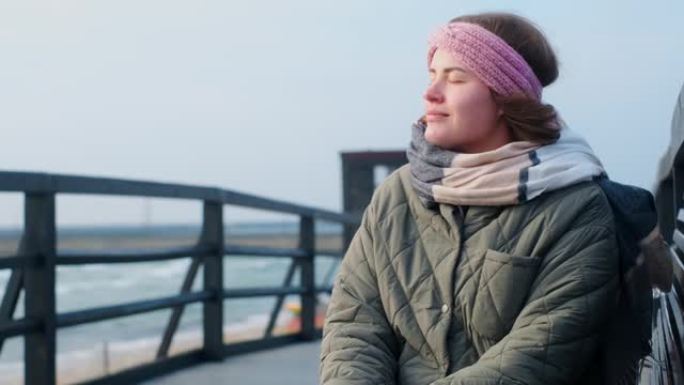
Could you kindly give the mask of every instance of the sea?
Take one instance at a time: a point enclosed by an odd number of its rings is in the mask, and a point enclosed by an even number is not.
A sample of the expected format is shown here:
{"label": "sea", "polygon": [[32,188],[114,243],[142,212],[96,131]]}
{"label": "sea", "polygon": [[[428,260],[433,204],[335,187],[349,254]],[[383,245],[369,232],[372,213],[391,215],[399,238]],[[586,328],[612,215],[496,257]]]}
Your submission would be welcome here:
{"label": "sea", "polygon": [[[169,296],[178,294],[191,262],[189,258],[168,261],[115,264],[99,264],[72,266],[58,266],[56,273],[56,304],[58,313],[68,312]],[[78,326],[57,329],[58,356],[113,344],[134,346],[142,341],[161,337],[172,311],[167,309],[144,314]],[[111,249],[114,244],[130,250],[131,245],[163,245],[185,242],[199,232],[198,226],[149,226],[143,231],[138,227],[59,228],[60,243],[67,247],[82,246],[89,249]],[[291,261],[290,258],[226,256],[224,260],[224,288],[273,287],[281,286]],[[224,301],[224,326],[236,333],[265,326],[276,301],[275,297],[228,300]],[[271,244],[285,242],[288,238],[295,239],[298,230],[297,223],[244,223],[227,226],[227,233],[242,239],[262,239]],[[317,257],[315,264],[317,286],[330,286],[339,264],[339,258]],[[23,360],[23,337],[15,337],[6,341],[0,352],[0,367],[15,364]],[[182,316],[178,334],[201,331],[202,315],[201,303],[186,306]],[[18,240],[21,229],[0,229],[0,241],[11,242]],[[342,230],[339,226],[316,226],[316,233],[338,238]],[[11,271],[0,269],[0,298],[4,293]],[[201,290],[202,284],[201,268],[194,282],[193,290]],[[23,295],[15,313],[15,320],[23,317]],[[285,309],[281,309],[280,322],[295,315]],[[284,303],[299,303],[299,296],[287,296]],[[299,283],[299,276],[295,273],[293,284]],[[327,301],[323,293],[319,299],[322,303]]]}

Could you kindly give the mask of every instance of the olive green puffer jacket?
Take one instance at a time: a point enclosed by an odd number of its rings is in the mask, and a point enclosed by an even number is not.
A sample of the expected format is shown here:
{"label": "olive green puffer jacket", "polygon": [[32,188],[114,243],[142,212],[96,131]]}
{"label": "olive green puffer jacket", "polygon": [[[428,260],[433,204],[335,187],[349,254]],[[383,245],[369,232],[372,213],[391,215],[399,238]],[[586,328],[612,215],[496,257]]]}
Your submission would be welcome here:
{"label": "olive green puffer jacket", "polygon": [[597,354],[601,329],[618,303],[618,257],[613,216],[605,196],[595,182],[586,182],[548,193],[522,205],[493,207],[472,206],[467,209],[444,204],[429,210],[419,200],[411,185],[409,167],[404,166],[391,175],[376,191],[342,263],[333,291],[327,314],[322,345],[320,379],[324,385],[521,384],[547,385],[589,383],[587,371]]}

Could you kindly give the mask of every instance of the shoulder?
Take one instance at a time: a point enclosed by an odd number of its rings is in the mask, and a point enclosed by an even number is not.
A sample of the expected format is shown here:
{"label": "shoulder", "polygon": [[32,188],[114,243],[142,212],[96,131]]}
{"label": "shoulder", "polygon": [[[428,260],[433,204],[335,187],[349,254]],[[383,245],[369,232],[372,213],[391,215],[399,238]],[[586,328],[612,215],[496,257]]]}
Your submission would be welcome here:
{"label": "shoulder", "polygon": [[595,181],[580,183],[546,193],[526,203],[504,211],[504,216],[499,218],[502,239],[510,240],[515,239],[514,244],[530,246],[528,252],[534,255],[558,254],[559,257],[569,257],[598,243],[615,244],[616,225],[610,204],[600,187]]}
{"label": "shoulder", "polygon": [[375,222],[380,222],[393,215],[397,212],[406,212],[418,210],[426,210],[422,205],[411,183],[411,173],[410,166],[407,164],[392,172],[375,190],[368,208],[369,219]]}
{"label": "shoulder", "polygon": [[587,181],[570,186],[544,194],[538,198],[537,206],[537,210],[553,222],[565,223],[569,227],[592,226],[603,227],[609,229],[614,229],[614,218],[610,204],[604,192],[598,182],[594,181]]}
{"label": "shoulder", "polygon": [[525,203],[504,208],[496,219],[498,233],[492,236],[496,239],[496,248],[506,251],[517,250],[522,253],[530,253],[536,255],[545,255],[547,251],[558,247],[559,242],[567,246],[568,242],[573,243],[572,250],[577,246],[588,245],[598,239],[613,238],[615,231],[615,223],[609,202],[598,184],[592,180],[545,193]]}

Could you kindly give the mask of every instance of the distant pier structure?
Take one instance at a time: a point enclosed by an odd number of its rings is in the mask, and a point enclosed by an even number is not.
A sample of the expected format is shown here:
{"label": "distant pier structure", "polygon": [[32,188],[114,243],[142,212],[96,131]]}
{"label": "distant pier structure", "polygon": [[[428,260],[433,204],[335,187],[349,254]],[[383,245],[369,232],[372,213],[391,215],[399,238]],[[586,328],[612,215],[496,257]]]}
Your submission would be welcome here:
{"label": "distant pier structure", "polygon": [[[358,151],[356,152],[341,152],[342,166],[343,194],[343,209],[345,213],[360,216],[370,201],[375,188],[383,178],[398,168],[407,163],[406,151]],[[355,226],[347,226],[344,233],[345,241],[347,245],[355,231]]]}

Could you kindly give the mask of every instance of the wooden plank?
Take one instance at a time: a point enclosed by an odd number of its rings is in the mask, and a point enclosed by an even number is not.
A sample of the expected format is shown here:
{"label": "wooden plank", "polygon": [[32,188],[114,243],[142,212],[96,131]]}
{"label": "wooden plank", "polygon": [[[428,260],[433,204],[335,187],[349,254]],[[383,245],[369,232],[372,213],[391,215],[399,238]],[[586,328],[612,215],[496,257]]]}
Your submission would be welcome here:
{"label": "wooden plank", "polygon": [[678,212],[677,217],[677,221],[683,224],[684,224],[684,209],[679,209]]}
{"label": "wooden plank", "polygon": [[[19,269],[12,270],[12,272],[6,286],[5,293],[2,299],[2,303],[0,305],[0,325],[8,323],[13,319],[16,308],[23,285],[23,271]],[[5,340],[8,336],[0,337],[0,352],[2,352]]]}
{"label": "wooden plank", "polygon": [[668,356],[670,369],[674,384],[680,384],[684,383],[684,361],[682,361],[684,355],[682,342],[684,341],[684,320],[682,317],[682,309],[680,299],[675,289],[664,296],[669,316],[667,320],[664,320],[669,329],[668,348]]}
{"label": "wooden plank", "polygon": [[316,295],[315,288],[315,232],[314,221],[312,217],[301,216],[300,221],[300,232],[299,247],[307,252],[307,257],[300,262],[300,271],[301,287],[306,290],[301,296],[301,335],[306,340],[314,339],[315,329]]}
{"label": "wooden plank", "polygon": [[[284,301],[285,294],[279,294],[274,305],[270,315],[268,324],[264,333],[264,337],[271,337],[276,322]],[[285,277],[283,281],[283,287],[286,288],[290,287],[295,272],[298,265],[297,261],[293,260],[290,264],[286,273]]]}
{"label": "wooden plank", "polygon": [[300,248],[277,248],[253,246],[244,246],[227,244],[224,249],[225,255],[253,257],[274,257],[297,258],[306,258],[308,255],[307,251]]}
{"label": "wooden plank", "polygon": [[0,258],[0,270],[5,269],[17,269],[27,267],[33,267],[37,265],[35,256],[14,256],[10,257],[4,257]]}
{"label": "wooden plank", "polygon": [[223,294],[223,299],[230,299],[243,298],[258,297],[288,295],[293,295],[297,294],[301,295],[307,293],[307,289],[300,287],[259,287],[255,288],[226,289]]}
{"label": "wooden plank", "polygon": [[128,316],[164,309],[176,306],[206,301],[210,300],[214,297],[213,293],[202,291],[155,299],[134,302],[118,305],[101,307],[59,314],[57,317],[57,325],[61,328]]}
{"label": "wooden plank", "polygon": [[670,255],[672,260],[673,268],[673,280],[677,283],[680,290],[684,288],[684,264],[681,259],[678,253],[670,246]]}
{"label": "wooden plank", "polygon": [[160,261],[188,258],[196,256],[212,255],[216,253],[211,249],[206,247],[180,247],[161,250],[149,251],[122,251],[112,252],[90,253],[67,252],[58,254],[56,261],[58,265],[74,265],[112,263],[134,263]]}
{"label": "wooden plank", "polygon": [[682,233],[679,229],[675,229],[673,235],[673,242],[675,246],[679,249],[679,251],[684,253],[684,233]]}
{"label": "wooden plank", "polygon": [[[162,341],[156,355],[157,359],[168,357],[168,352],[172,342],[173,337],[179,325],[181,317],[185,308],[185,305],[180,305],[174,307],[163,336]],[[194,257],[188,269],[180,290],[180,295],[185,294],[191,291],[195,278],[196,277],[201,263],[199,257]]]}
{"label": "wooden plank", "polygon": [[25,318],[39,321],[41,325],[39,331],[26,335],[24,339],[25,369],[25,383],[32,385],[55,385],[56,379],[56,327],[55,274],[56,236],[55,211],[55,194],[43,194],[25,194],[24,211],[25,234],[22,238],[19,255],[38,255],[41,262],[37,267],[24,270]]}
{"label": "wooden plank", "polygon": [[15,192],[44,193],[87,194],[160,198],[193,199],[210,202],[235,205],[257,209],[300,215],[312,216],[319,219],[351,224],[358,223],[360,218],[356,216],[344,213],[339,213],[257,196],[231,190],[200,186],[119,179],[40,173],[0,172],[0,191]]}
{"label": "wooden plank", "polygon": [[224,244],[223,205],[205,201],[203,208],[203,225],[199,243],[203,247],[215,249],[214,255],[203,256],[203,276],[204,291],[212,294],[211,299],[203,303],[203,348],[208,359],[219,360],[223,358],[223,299],[222,295],[224,290],[223,269]]}
{"label": "wooden plank", "polygon": [[39,332],[41,324],[38,321],[25,319],[19,319],[21,320],[6,321],[0,323],[0,339],[4,340],[11,337],[32,333]]}

